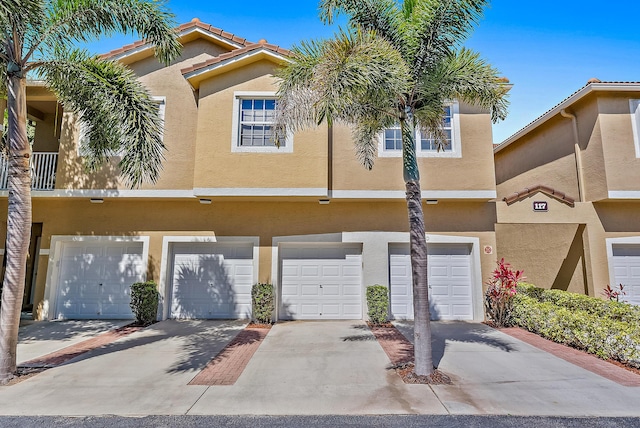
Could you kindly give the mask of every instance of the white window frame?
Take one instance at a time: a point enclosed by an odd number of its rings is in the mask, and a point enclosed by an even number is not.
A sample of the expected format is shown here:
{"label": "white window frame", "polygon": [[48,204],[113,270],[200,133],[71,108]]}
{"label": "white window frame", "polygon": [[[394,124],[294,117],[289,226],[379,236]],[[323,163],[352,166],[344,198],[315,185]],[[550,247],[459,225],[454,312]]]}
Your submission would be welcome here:
{"label": "white window frame", "polygon": [[241,101],[245,99],[276,99],[276,93],[272,91],[235,91],[233,102],[232,134],[231,139],[231,152],[274,153],[293,153],[293,135],[288,132],[285,139],[285,143],[279,147],[273,146],[242,146],[239,144],[240,140],[240,127]]}
{"label": "white window frame", "polygon": [[[162,142],[164,138],[165,123],[166,105],[166,96],[151,96],[152,101],[154,101],[158,106],[158,114],[161,121],[161,131],[160,138]],[[76,150],[78,156],[82,156],[80,149],[82,140],[86,138],[86,132],[87,132],[85,123],[80,119],[78,121],[78,137]],[[110,156],[113,157],[122,157],[122,153],[120,152]]]}
{"label": "white window frame", "polygon": [[[462,158],[460,136],[460,127],[459,106],[458,102],[447,103],[451,108],[452,133],[451,150],[446,151],[424,150],[421,149],[421,132],[418,126],[415,134],[416,149],[416,156],[428,158]],[[402,149],[386,149],[385,144],[385,136],[383,131],[378,136],[379,141],[378,148],[378,157],[402,157]]]}
{"label": "white window frame", "polygon": [[632,126],[633,134],[636,156],[636,158],[640,158],[640,99],[630,99],[630,107]]}

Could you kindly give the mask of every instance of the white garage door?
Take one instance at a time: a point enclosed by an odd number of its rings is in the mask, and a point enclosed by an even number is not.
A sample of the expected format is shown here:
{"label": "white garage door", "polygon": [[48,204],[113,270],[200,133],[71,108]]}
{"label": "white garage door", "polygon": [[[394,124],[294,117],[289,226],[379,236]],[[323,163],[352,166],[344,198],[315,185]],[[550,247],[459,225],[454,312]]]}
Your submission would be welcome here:
{"label": "white garage door", "polygon": [[201,243],[174,243],[172,248],[171,293],[171,317],[190,319],[226,319],[249,318],[251,314],[251,288],[254,282],[253,267],[253,246],[249,244]]}
{"label": "white garage door", "polygon": [[[431,318],[435,320],[473,320],[473,315],[470,244],[428,244],[428,275]],[[412,276],[409,251],[409,245],[390,246],[389,262],[390,266],[390,303],[392,316],[396,319],[413,319],[413,303]]]}
{"label": "white garage door", "polygon": [[132,319],[133,315],[130,306],[130,285],[143,279],[145,264],[142,258],[143,250],[143,242],[102,242],[82,243],[84,242],[63,242],[59,261],[59,269],[56,317],[70,319]]}
{"label": "white garage door", "polygon": [[331,247],[299,248],[285,248],[281,250],[282,265],[280,319],[308,320],[327,319],[362,319],[362,283],[361,279],[362,265],[361,250],[359,246],[333,246]]}
{"label": "white garage door", "polygon": [[621,300],[640,306],[640,245],[630,245],[614,245],[612,249],[613,251],[613,265],[615,282],[612,286],[622,284],[626,293]]}

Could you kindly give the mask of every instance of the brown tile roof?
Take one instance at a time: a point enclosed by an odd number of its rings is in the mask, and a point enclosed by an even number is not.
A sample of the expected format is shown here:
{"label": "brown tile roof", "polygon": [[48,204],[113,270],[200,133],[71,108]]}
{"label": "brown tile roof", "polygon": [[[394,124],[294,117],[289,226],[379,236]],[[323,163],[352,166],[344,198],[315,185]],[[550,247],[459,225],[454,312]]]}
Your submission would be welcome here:
{"label": "brown tile roof", "polygon": [[535,185],[535,186],[524,189],[502,199],[509,205],[510,205],[527,197],[538,192],[541,192],[562,202],[572,207],[576,206],[575,205],[575,199],[568,196],[564,193],[554,189],[548,186],[542,185]]}
{"label": "brown tile roof", "polygon": [[292,55],[292,52],[279,46],[267,43],[266,40],[262,39],[257,43],[252,43],[238,49],[219,55],[204,62],[198,63],[181,70],[182,74],[187,74],[201,69],[233,58],[252,51],[265,49],[277,54],[287,57]]}
{"label": "brown tile roof", "polygon": [[[189,22],[181,25],[174,29],[178,34],[194,28],[199,28],[214,35],[219,36],[231,42],[245,46],[252,43],[247,41],[245,38],[242,38],[218,28],[202,22],[196,17]],[[109,58],[120,55],[127,52],[143,46],[148,43],[144,40],[140,40],[133,43],[111,51],[100,56],[103,58]]]}

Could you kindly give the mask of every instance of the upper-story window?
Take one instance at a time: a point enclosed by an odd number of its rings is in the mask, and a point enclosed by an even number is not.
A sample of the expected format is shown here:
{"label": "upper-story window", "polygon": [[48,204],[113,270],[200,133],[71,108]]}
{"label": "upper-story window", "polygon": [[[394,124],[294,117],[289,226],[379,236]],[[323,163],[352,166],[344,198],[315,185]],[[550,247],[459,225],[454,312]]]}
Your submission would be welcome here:
{"label": "upper-story window", "polygon": [[636,156],[638,158],[640,158],[640,99],[631,99],[630,102],[632,125],[635,146]]}
{"label": "upper-story window", "polygon": [[[420,157],[460,157],[461,155],[459,136],[459,112],[458,103],[455,102],[445,106],[442,128],[445,139],[443,146],[438,150],[438,146],[435,138],[431,135],[422,133],[418,126],[415,137],[416,145],[416,154]],[[402,156],[402,150],[401,131],[399,125],[385,130],[380,137],[379,151],[378,152],[380,157],[398,157]]]}
{"label": "upper-story window", "polygon": [[237,152],[292,152],[293,139],[288,136],[276,146],[274,135],[276,104],[275,94],[271,92],[236,92],[234,100],[232,151]]}

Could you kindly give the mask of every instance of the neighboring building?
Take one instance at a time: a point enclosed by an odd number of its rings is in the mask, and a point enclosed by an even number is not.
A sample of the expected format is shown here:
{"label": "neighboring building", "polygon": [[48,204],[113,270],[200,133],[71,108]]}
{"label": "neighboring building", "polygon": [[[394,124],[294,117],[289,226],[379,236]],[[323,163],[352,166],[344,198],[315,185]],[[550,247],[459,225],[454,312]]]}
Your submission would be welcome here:
{"label": "neighboring building", "polygon": [[[195,20],[177,28],[184,47],[182,56],[167,67],[156,62],[151,47],[139,42],[105,55],[129,65],[157,99],[165,122],[163,139],[168,149],[162,175],[156,184],[129,191],[117,178],[117,158],[93,175],[86,173],[78,149],[79,126],[46,89],[34,84],[28,88],[29,115],[36,125],[34,153],[33,229],[26,297],[38,319],[75,318],[130,318],[129,284],[145,278],[157,281],[162,298],[159,318],[244,318],[250,315],[250,286],[257,282],[272,282],[277,288],[277,319],[361,319],[366,316],[365,287],[376,283],[391,286],[392,314],[398,318],[412,318],[407,215],[400,154],[391,129],[381,137],[379,157],[372,171],[365,170],[356,159],[349,129],[322,127],[293,135],[281,148],[274,147],[269,137],[277,85],[276,70],[288,60],[289,51],[262,41],[255,44]],[[486,111],[454,101],[447,112],[452,145],[444,152],[433,151],[428,136],[422,136],[418,147],[429,248],[430,285],[435,317],[483,320],[482,285],[495,266],[495,187],[490,114]],[[6,211],[6,189],[0,200]]]}
{"label": "neighboring building", "polygon": [[600,297],[607,284],[625,286],[626,300],[640,305],[640,82],[601,82],[593,78],[588,84],[495,148],[495,162],[498,197],[496,231],[498,254],[519,269],[524,269],[528,281],[545,288],[556,288]]}

